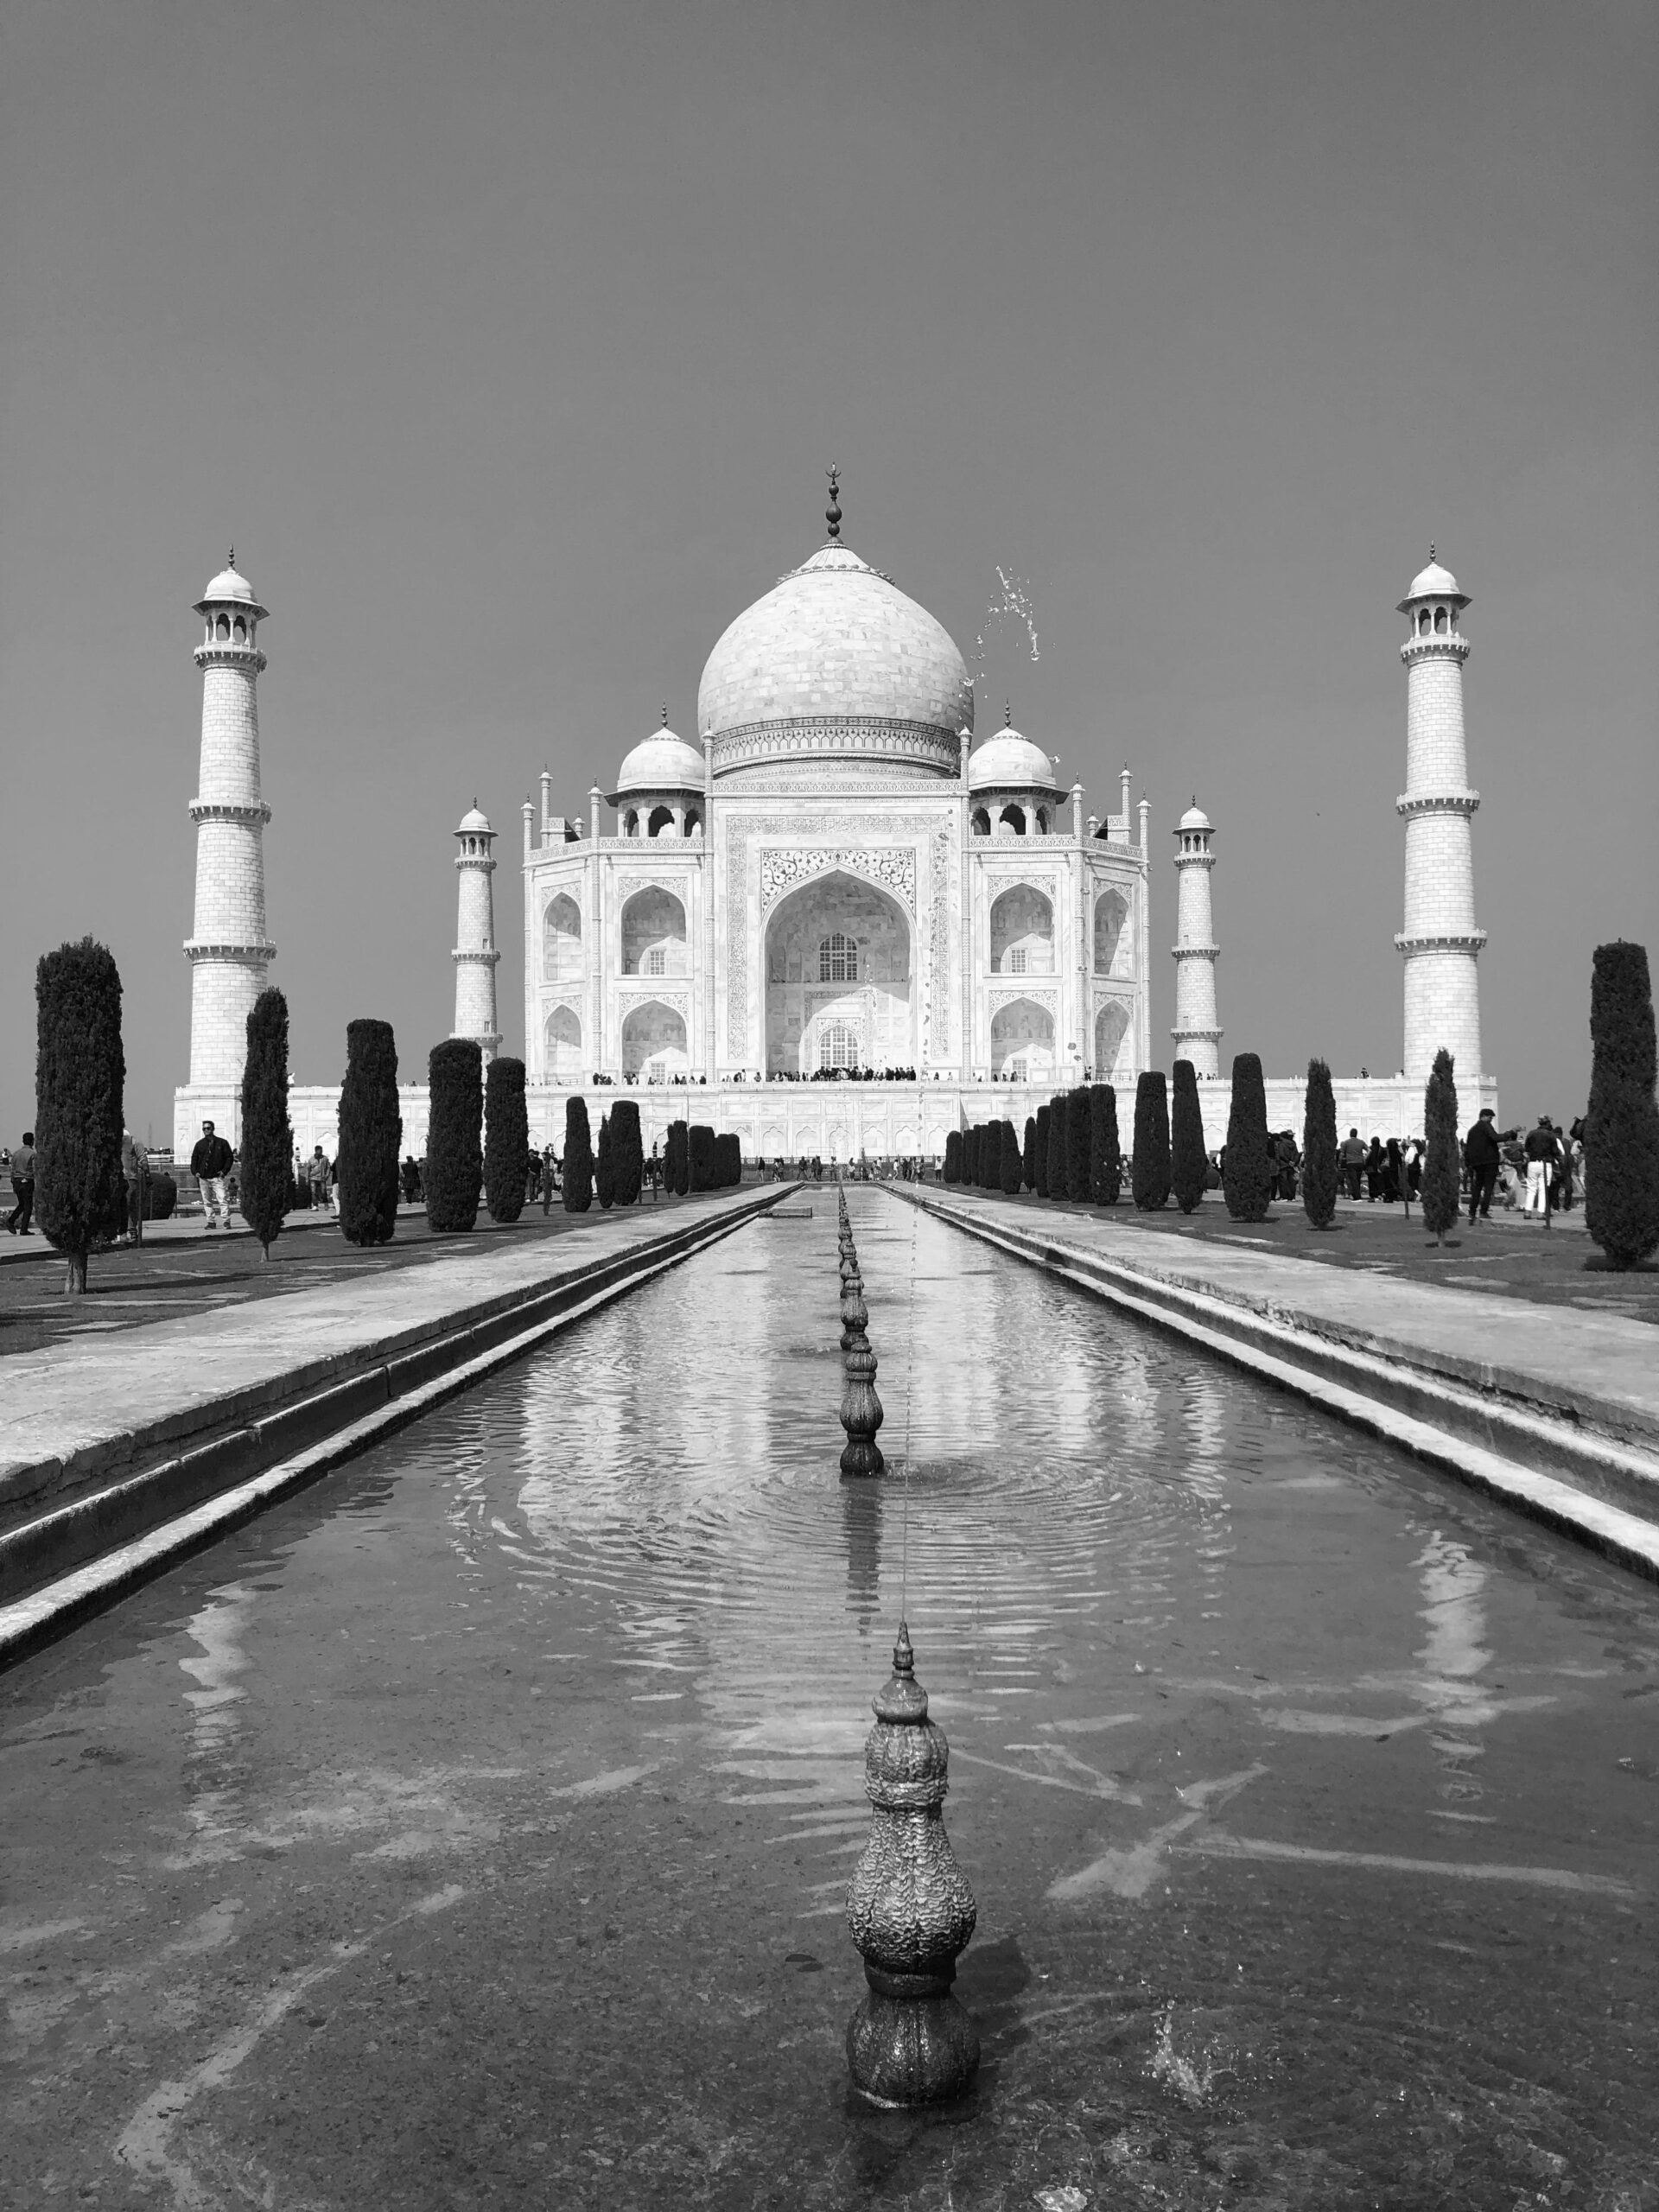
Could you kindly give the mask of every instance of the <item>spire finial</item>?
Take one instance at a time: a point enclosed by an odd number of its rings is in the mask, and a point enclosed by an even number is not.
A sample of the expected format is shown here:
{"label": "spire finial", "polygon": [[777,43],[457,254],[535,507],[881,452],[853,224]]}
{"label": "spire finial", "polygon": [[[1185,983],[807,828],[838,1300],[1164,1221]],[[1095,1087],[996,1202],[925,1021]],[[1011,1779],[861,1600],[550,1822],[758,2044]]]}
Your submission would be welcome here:
{"label": "spire finial", "polygon": [[1005,697],[1005,728],[1012,728],[1011,702]]}
{"label": "spire finial", "polygon": [[832,541],[839,540],[842,511],[839,505],[839,471],[837,466],[830,466],[827,471],[830,485],[830,504],[826,511],[829,539]]}
{"label": "spire finial", "polygon": [[230,549],[227,563],[228,567],[233,569],[235,565],[235,550],[233,543]]}
{"label": "spire finial", "polygon": [[1429,549],[1429,558],[1431,564],[1436,561],[1436,548],[1435,542],[1431,540]]}
{"label": "spire finial", "polygon": [[665,729],[668,726],[668,711],[665,701],[662,709],[662,727]]}

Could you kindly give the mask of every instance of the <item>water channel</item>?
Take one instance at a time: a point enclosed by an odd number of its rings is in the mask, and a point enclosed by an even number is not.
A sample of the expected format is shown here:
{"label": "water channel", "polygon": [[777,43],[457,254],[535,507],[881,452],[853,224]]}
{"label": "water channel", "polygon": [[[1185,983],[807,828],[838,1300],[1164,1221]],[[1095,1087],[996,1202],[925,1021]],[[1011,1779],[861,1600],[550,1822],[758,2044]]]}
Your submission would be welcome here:
{"label": "water channel", "polygon": [[[851,1194],[887,1415],[887,1480],[841,1484],[834,1198],[809,1192],[560,1338],[4,1676],[3,1972],[9,2007],[0,2199],[224,2207],[727,2206],[1472,2208],[1659,2206],[1654,1937],[1659,1594],[1392,1452],[1109,1312],[874,1188]],[[958,1988],[982,2023],[986,2062],[973,2098],[931,2118],[872,2114],[848,2099],[841,2037],[863,1985],[840,1910],[865,1827],[860,1748],[902,1605],[952,1761],[947,1826],[980,1909]]]}

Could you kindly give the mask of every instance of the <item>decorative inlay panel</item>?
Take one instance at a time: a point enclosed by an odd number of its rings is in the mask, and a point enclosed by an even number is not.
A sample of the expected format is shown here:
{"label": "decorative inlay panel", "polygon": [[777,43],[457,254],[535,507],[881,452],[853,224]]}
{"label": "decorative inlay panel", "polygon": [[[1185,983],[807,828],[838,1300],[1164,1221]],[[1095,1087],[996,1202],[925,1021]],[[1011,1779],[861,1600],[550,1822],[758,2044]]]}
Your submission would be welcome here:
{"label": "decorative inlay panel", "polygon": [[1056,993],[1052,989],[1038,988],[996,988],[988,992],[988,1007],[992,1015],[1006,1005],[1020,1001],[1028,1001],[1052,1016],[1057,1014]]}
{"label": "decorative inlay panel", "polygon": [[624,900],[642,890],[656,888],[663,891],[683,904],[689,881],[686,876],[621,874],[614,879],[614,888],[619,899]]}
{"label": "decorative inlay panel", "polygon": [[862,876],[899,898],[913,917],[915,910],[916,855],[912,846],[897,847],[817,849],[764,849],[760,858],[760,906],[763,915],[775,900],[821,873],[841,869]]}

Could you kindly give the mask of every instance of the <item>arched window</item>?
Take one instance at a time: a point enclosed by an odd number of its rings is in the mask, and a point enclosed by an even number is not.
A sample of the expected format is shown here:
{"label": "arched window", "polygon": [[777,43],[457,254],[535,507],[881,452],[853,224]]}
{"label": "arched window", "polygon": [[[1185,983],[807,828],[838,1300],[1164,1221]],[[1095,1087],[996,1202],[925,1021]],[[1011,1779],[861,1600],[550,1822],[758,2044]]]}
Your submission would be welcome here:
{"label": "arched window", "polygon": [[1445,633],[1448,627],[1447,610],[1442,606],[1435,610],[1434,621],[1434,629],[1437,633]]}
{"label": "arched window", "polygon": [[[1109,975],[1122,971],[1119,960],[1127,961],[1133,949],[1126,926],[1128,917],[1128,902],[1122,893],[1114,889],[1104,892],[1096,902],[1094,922],[1094,967],[1096,974]],[[1187,847],[1189,833],[1183,833],[1183,847]]]}
{"label": "arched window", "polygon": [[660,804],[652,810],[647,825],[646,835],[653,839],[666,831],[671,831],[673,822],[672,809],[665,804]]}
{"label": "arched window", "polygon": [[685,911],[680,900],[664,888],[653,885],[634,894],[624,904],[620,929],[623,975],[649,976],[683,975],[688,971]]}
{"label": "arched window", "polygon": [[549,1015],[545,1026],[547,1075],[550,1081],[574,1080],[582,1071],[582,1027],[577,1014],[567,1006],[555,1008]]}
{"label": "arched window", "polygon": [[582,927],[580,912],[574,899],[562,893],[550,902],[545,912],[543,929],[543,978],[550,982],[573,982],[580,979],[582,966]]}
{"label": "arched window", "polygon": [[855,982],[858,976],[856,942],[837,931],[821,941],[818,950],[820,982]]}
{"label": "arched window", "polygon": [[1022,836],[1026,834],[1027,825],[1025,812],[1018,804],[1011,803],[1002,809],[999,819],[1000,826],[1005,827],[1014,835]]}
{"label": "arched window", "polygon": [[222,641],[228,640],[230,636],[230,624],[228,617],[222,613],[218,616],[215,626],[215,633],[218,639]]}
{"label": "arched window", "polygon": [[821,1070],[851,1070],[859,1065],[859,1035],[852,1025],[845,1022],[827,1024],[818,1033],[818,1065]]}
{"label": "arched window", "polygon": [[1049,974],[1054,971],[1053,914],[1050,901],[1031,886],[1020,885],[1011,887],[994,901],[988,919],[992,973]]}
{"label": "arched window", "polygon": [[1427,634],[1431,627],[1431,618],[1429,610],[1425,607],[1421,611],[1418,621],[1419,633]]}
{"label": "arched window", "polygon": [[691,809],[687,811],[684,821],[684,835],[689,837],[701,828],[701,817],[697,810]]}
{"label": "arched window", "polygon": [[623,835],[629,837],[637,837],[639,832],[639,818],[636,810],[630,810],[624,818]]}
{"label": "arched window", "polygon": [[971,819],[971,833],[976,836],[988,836],[990,833],[990,823],[988,811],[982,808],[977,808],[973,812]]}
{"label": "arched window", "polygon": [[235,619],[232,627],[234,639],[239,643],[245,641],[247,635],[247,626],[245,619],[239,616]]}
{"label": "arched window", "polygon": [[1038,834],[1047,835],[1049,829],[1049,819],[1046,809],[1039,807],[1037,810],[1036,818]]}

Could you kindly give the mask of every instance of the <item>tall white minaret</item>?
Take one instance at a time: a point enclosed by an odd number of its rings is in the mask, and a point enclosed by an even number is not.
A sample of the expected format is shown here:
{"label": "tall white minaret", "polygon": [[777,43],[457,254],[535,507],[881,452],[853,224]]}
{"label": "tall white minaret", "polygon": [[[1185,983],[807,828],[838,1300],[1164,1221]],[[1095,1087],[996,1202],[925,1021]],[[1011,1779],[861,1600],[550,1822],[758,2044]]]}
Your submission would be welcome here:
{"label": "tall white minaret", "polygon": [[1404,1072],[1412,1084],[1426,1084],[1438,1049],[1452,1052],[1459,1090],[1471,1098],[1482,1068],[1477,962],[1486,937],[1474,918],[1471,823],[1479,794],[1469,787],[1463,706],[1463,666],[1471,648],[1457,629],[1459,612],[1471,602],[1452,574],[1436,562],[1432,544],[1429,564],[1414,580],[1398,610],[1408,618],[1410,634],[1400,651],[1408,671],[1408,786],[1396,805],[1406,823],[1404,927],[1395,939],[1404,957]]}
{"label": "tall white minaret", "polygon": [[1218,1024],[1215,968],[1220,949],[1214,939],[1210,876],[1216,861],[1211,848],[1212,826],[1195,799],[1176,829],[1178,885],[1178,941],[1173,951],[1177,963],[1175,1056],[1190,1061],[1199,1077],[1219,1074],[1218,1046],[1223,1032]]}
{"label": "tall white minaret", "polygon": [[246,579],[235,569],[233,549],[229,565],[212,580],[195,611],[205,620],[205,637],[194,655],[204,678],[198,794],[188,809],[198,834],[193,933],[183,947],[193,973],[189,1090],[175,1106],[175,1141],[194,1141],[201,1118],[214,1118],[220,1134],[237,1141],[240,1089],[246,1054],[246,1020],[276,951],[266,935],[262,836],[271,813],[261,797],[256,683],[267,659],[256,643],[257,626],[267,615]]}
{"label": "tall white minaret", "polygon": [[452,956],[455,967],[455,1008],[453,1036],[478,1041],[486,1063],[497,1054],[502,1039],[496,1020],[495,969],[500,957],[493,940],[492,878],[496,864],[491,851],[494,834],[486,818],[475,804],[458,826],[458,941]]}

